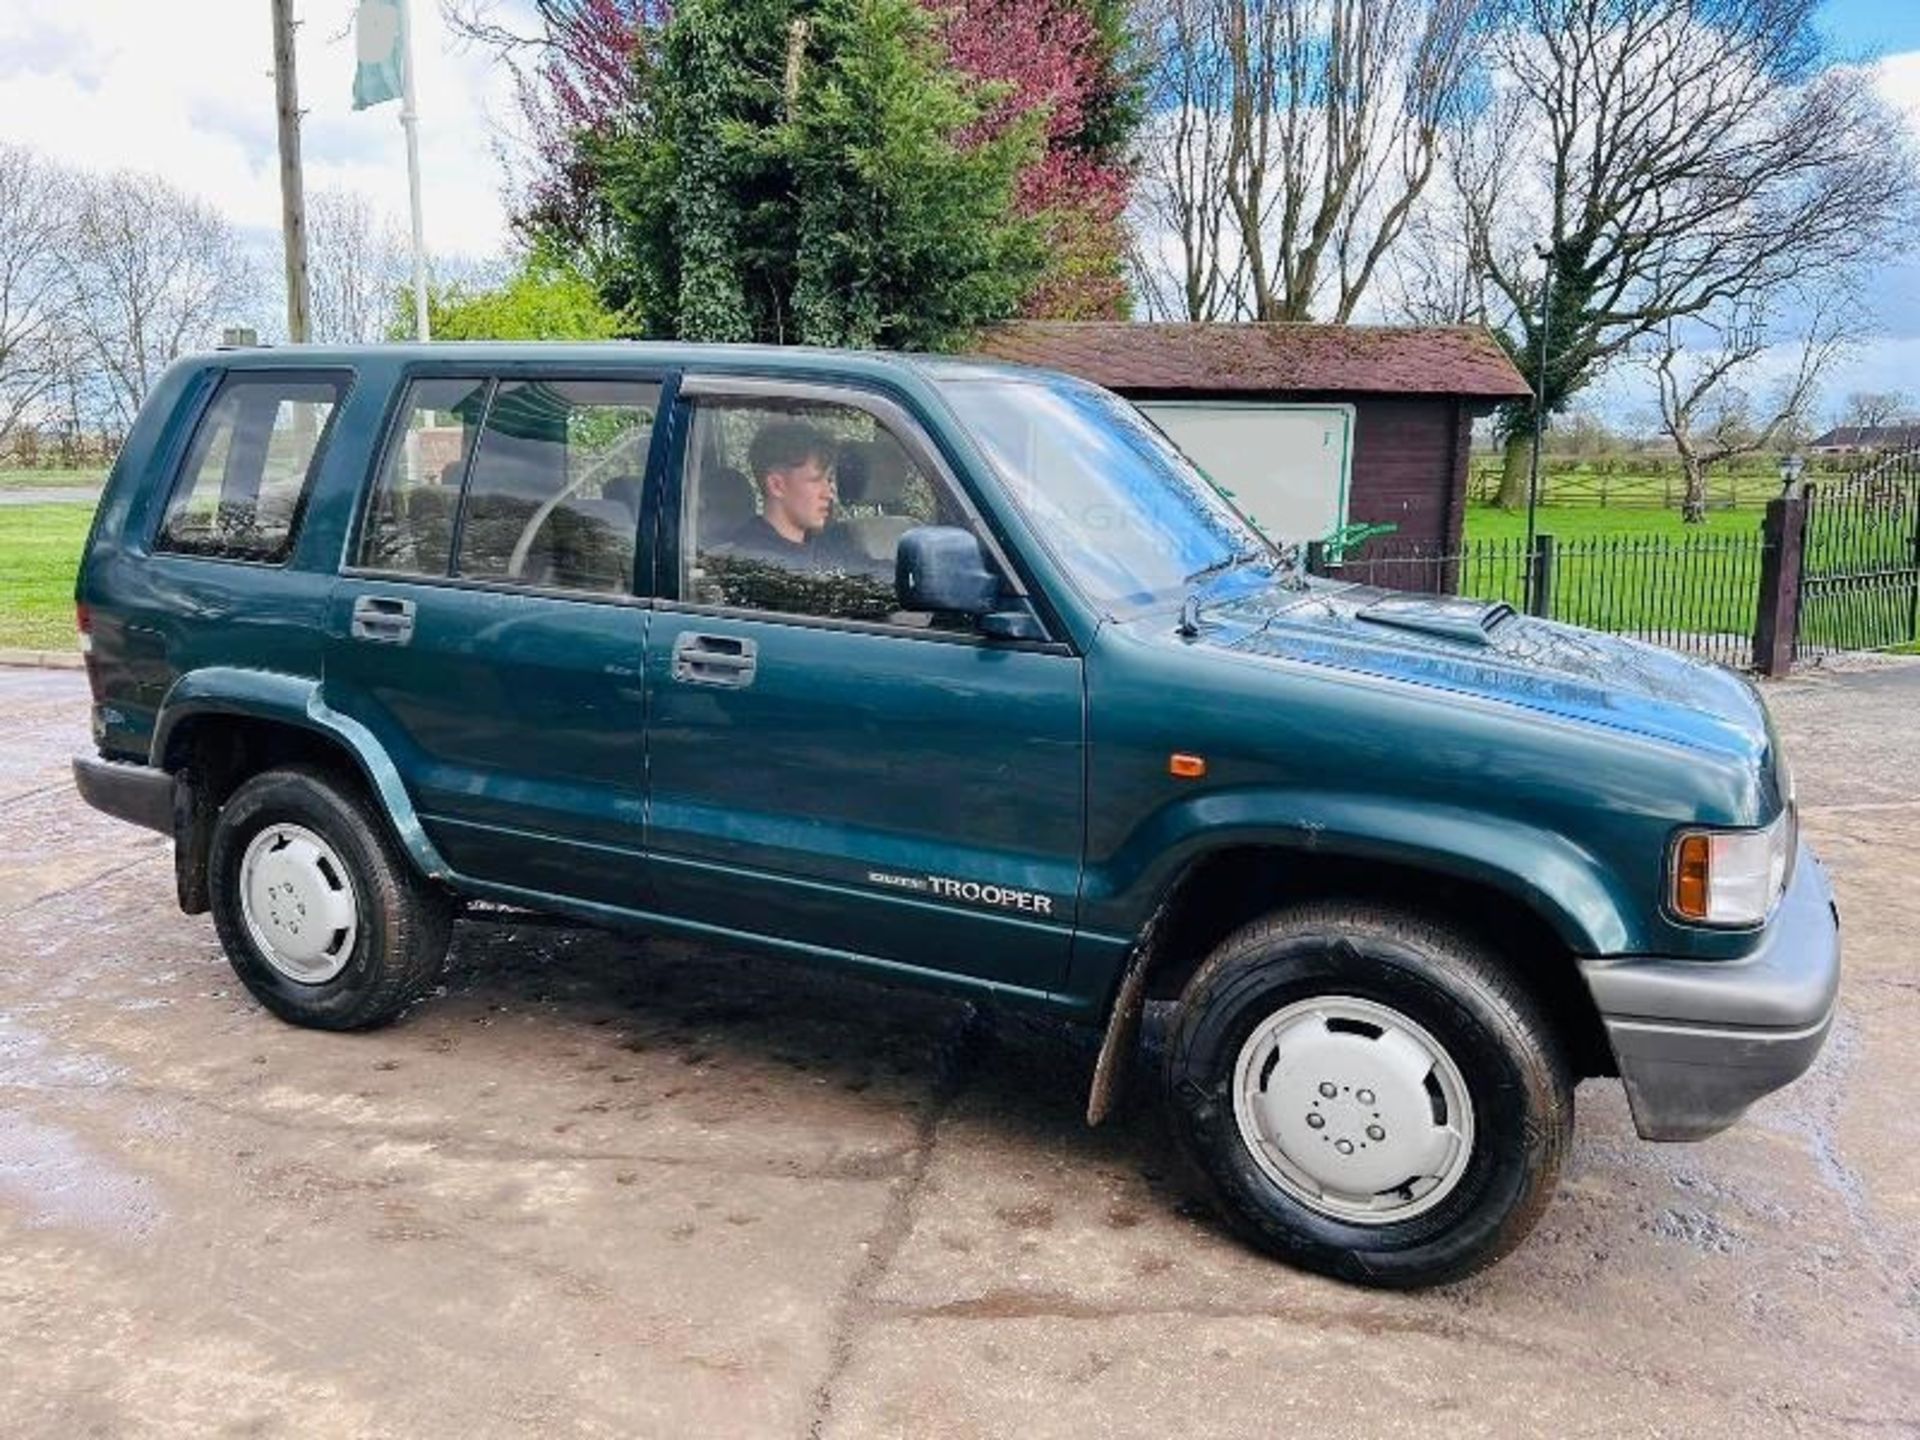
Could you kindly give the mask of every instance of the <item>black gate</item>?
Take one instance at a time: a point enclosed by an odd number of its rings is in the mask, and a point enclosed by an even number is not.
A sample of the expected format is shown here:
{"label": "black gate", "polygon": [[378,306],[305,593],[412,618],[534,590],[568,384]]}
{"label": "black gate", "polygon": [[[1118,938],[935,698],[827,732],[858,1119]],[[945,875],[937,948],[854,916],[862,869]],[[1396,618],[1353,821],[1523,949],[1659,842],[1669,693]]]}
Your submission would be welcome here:
{"label": "black gate", "polygon": [[1795,648],[1796,658],[1844,650],[1884,649],[1920,641],[1920,450],[1877,457],[1858,472],[1809,487]]}

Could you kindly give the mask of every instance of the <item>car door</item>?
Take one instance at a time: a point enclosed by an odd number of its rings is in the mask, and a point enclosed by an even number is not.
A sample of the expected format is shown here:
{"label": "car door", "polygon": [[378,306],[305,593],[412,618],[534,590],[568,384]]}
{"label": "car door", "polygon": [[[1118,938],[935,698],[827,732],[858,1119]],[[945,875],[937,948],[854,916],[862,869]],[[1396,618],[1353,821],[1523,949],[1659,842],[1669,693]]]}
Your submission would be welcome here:
{"label": "car door", "polygon": [[[1083,693],[1080,657],[1054,640],[990,641],[941,617],[899,611],[894,595],[894,549],[906,528],[936,522],[986,531],[933,443],[900,406],[870,391],[779,381],[689,376],[682,388],[671,471],[682,483],[663,510],[662,584],[649,645],[649,847],[662,911],[717,932],[766,936],[823,952],[1044,991],[1062,979],[1073,925],[1083,845]],[[767,538],[791,477],[816,486],[822,467],[837,488],[829,523],[800,542]]]}
{"label": "car door", "polygon": [[456,872],[535,896],[549,893],[642,911],[650,904],[643,845],[646,600],[635,594],[633,559],[661,385],[656,378],[521,371],[416,374],[400,401],[347,565],[332,597],[324,691],[328,704],[370,728],[399,766],[428,833]]}

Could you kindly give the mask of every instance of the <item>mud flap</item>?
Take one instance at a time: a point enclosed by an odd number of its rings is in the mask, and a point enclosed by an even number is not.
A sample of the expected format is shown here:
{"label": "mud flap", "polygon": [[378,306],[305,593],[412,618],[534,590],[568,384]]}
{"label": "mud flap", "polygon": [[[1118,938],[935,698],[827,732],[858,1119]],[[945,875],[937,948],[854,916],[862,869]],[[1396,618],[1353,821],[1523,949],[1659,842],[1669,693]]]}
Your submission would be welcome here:
{"label": "mud flap", "polygon": [[1136,1049],[1144,1008],[1146,980],[1157,953],[1156,943],[1160,929],[1182,887],[1176,884],[1148,919],[1134,948],[1111,1011],[1091,1083],[1085,1120],[1090,1127],[1100,1125],[1113,1112]]}
{"label": "mud flap", "polygon": [[1114,1004],[1096,1062],[1087,1105],[1086,1120],[1089,1126],[1099,1126],[1112,1111],[1134,1053],[1144,1007],[1145,985],[1150,956],[1150,950],[1144,945],[1137,948],[1126,972]]}
{"label": "mud flap", "polygon": [[184,768],[176,775],[173,792],[173,830],[177,903],[184,914],[194,915],[206,913],[210,908],[208,867],[214,815],[210,783],[197,783],[194,769]]}

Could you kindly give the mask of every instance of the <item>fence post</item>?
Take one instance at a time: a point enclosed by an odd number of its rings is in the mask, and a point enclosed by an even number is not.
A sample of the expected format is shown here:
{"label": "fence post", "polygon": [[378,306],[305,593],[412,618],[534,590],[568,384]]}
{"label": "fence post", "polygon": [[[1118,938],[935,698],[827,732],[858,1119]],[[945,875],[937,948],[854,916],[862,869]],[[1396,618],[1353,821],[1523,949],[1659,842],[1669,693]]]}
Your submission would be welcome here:
{"label": "fence post", "polygon": [[1306,545],[1305,560],[1307,573],[1316,576],[1324,576],[1328,574],[1327,557],[1327,546],[1325,540],[1309,540]]}
{"label": "fence post", "polygon": [[1536,547],[1531,566],[1533,592],[1526,597],[1528,614],[1551,618],[1556,554],[1556,544],[1553,535],[1542,533],[1535,537]]}
{"label": "fence post", "polygon": [[1765,514],[1758,604],[1753,643],[1753,666],[1766,677],[1784,676],[1791,668],[1797,637],[1799,602],[1804,566],[1804,548],[1808,502],[1805,493],[1797,487],[1769,501]]}

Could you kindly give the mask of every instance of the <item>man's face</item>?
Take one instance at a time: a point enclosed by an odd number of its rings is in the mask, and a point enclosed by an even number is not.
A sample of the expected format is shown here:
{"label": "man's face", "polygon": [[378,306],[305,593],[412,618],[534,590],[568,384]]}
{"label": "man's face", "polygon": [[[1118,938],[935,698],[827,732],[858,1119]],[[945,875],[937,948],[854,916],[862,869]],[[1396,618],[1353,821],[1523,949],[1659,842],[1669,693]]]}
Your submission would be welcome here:
{"label": "man's face", "polygon": [[808,534],[816,533],[825,527],[830,518],[835,492],[834,480],[827,466],[817,459],[810,458],[792,466],[768,471],[766,490],[769,510],[779,512],[772,518],[777,528],[787,529],[777,523],[783,517],[792,529]]}

